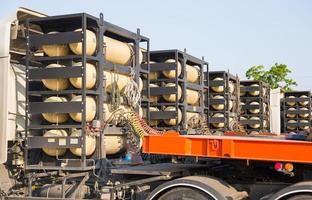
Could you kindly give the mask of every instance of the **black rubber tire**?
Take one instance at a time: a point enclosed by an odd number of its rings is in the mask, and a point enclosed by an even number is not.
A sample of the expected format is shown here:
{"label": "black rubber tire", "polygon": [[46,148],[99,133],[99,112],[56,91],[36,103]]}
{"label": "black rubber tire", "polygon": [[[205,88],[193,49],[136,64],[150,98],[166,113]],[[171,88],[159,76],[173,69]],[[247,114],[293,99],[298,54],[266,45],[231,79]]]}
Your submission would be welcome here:
{"label": "black rubber tire", "polygon": [[[236,199],[243,198],[247,196],[246,192],[239,192],[234,188],[225,182],[219,179],[214,177],[202,176],[186,176],[186,177],[175,179],[170,181],[166,181],[166,182],[158,186],[148,195],[147,200],[177,200],[189,197],[189,199],[200,200],[221,200]],[[198,194],[198,197],[195,195]],[[186,195],[187,197],[182,196]]]}
{"label": "black rubber tire", "polygon": [[[312,200],[312,192],[312,182],[310,181],[305,181],[303,182],[299,182],[297,183],[284,188],[272,195],[269,199],[270,200]],[[308,192],[300,192],[302,191],[310,191]]]}
{"label": "black rubber tire", "polygon": [[191,188],[185,187],[176,187],[178,188],[174,188],[166,192],[159,197],[158,200],[185,200],[183,199],[192,200],[213,200],[213,198],[209,196],[205,193],[199,190]]}
{"label": "black rubber tire", "polygon": [[286,200],[311,200],[312,199],[312,195],[310,194],[299,194],[285,199]]}

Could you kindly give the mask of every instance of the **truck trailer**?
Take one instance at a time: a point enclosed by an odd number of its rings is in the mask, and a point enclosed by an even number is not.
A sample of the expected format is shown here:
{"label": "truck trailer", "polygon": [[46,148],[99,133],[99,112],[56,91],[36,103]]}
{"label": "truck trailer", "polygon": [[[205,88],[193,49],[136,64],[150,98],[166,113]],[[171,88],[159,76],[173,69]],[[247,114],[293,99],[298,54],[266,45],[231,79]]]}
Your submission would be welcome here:
{"label": "truck trailer", "polygon": [[[62,199],[159,200],[185,199],[204,200],[238,200],[242,199],[263,200],[291,200],[312,199],[312,157],[310,153],[312,149],[310,135],[294,134],[278,134],[267,132],[255,135],[248,135],[233,122],[234,130],[226,130],[221,134],[211,134],[205,117],[209,112],[209,83],[207,62],[189,55],[186,51],[150,51],[150,39],[140,34],[140,30],[133,32],[105,21],[102,14],[98,17],[83,13],[55,16],[50,16],[24,8],[19,8],[14,14],[1,21],[0,26],[1,43],[0,54],[0,98],[0,143],[0,187],[2,199],[40,199],[55,200]],[[151,76],[158,76],[157,72],[162,70],[173,73],[171,84],[164,89],[150,86]],[[183,103],[176,101],[170,104],[165,102],[153,109],[151,94],[174,95],[165,97],[171,98],[179,96],[179,83],[183,83],[181,88]],[[182,128],[174,130],[170,128],[158,129],[150,127],[152,121],[166,119],[168,123],[179,121],[178,107],[182,109]],[[200,76],[196,83],[187,83],[187,75],[194,65],[199,66]],[[193,131],[189,128],[193,124],[187,124],[187,113],[196,113],[199,118],[190,117],[199,121]],[[187,102],[187,92],[198,95],[200,103],[190,106]],[[156,114],[152,114],[165,106],[173,107]],[[157,78],[152,83],[169,80]],[[183,78],[179,78],[178,71],[180,67]],[[239,86],[232,89],[239,92]],[[302,101],[294,98],[293,102]],[[216,102],[225,102],[221,99]],[[127,104],[130,108],[124,109]]]}

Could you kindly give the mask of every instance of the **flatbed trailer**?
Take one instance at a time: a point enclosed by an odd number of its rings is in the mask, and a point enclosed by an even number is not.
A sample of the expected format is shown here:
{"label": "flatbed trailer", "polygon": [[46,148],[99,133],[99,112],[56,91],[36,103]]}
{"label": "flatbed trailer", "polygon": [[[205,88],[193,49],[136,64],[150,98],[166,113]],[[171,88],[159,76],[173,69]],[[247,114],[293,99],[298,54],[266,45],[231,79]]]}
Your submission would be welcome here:
{"label": "flatbed trailer", "polygon": [[176,132],[169,132],[163,135],[151,135],[145,136],[143,148],[143,153],[160,154],[181,156],[204,157],[226,159],[254,160],[261,161],[282,162],[301,163],[312,164],[312,143],[308,141],[288,140],[282,136],[268,137],[260,136],[262,137],[242,136],[215,136],[211,135],[207,136],[197,135],[181,135]]}
{"label": "flatbed trailer", "polygon": [[[273,200],[282,199],[287,200],[312,199],[312,191],[311,172],[312,154],[311,156],[312,146],[310,141],[289,140],[284,136],[243,136],[183,135],[176,132],[168,132],[162,135],[151,135],[145,136],[143,147],[143,152],[148,154],[169,155],[179,158],[194,158],[194,162],[200,163],[200,159],[208,159],[206,169],[202,169],[202,172],[208,171],[208,179],[221,181],[221,179],[227,179],[225,174],[231,174],[234,172],[235,179],[229,180],[230,186],[226,183],[222,184],[230,187],[243,188],[248,192],[248,197],[242,197],[242,192],[237,199],[243,198],[254,199],[268,199]],[[219,185],[215,185],[208,183],[211,187],[206,190],[210,194],[209,199],[230,199],[236,197],[227,197],[222,195],[226,189]],[[224,168],[218,175],[208,170],[215,167],[208,165],[212,162],[218,160],[222,163],[226,163],[230,165]],[[251,176],[265,177],[271,179],[266,181],[242,180],[249,173],[254,174]],[[277,177],[280,175],[274,174],[273,170],[284,175],[283,181]],[[211,190],[222,196],[216,198],[212,197]],[[159,193],[165,193],[162,187],[158,187]],[[199,183],[196,183],[188,187],[196,188]],[[158,194],[158,192],[153,192],[152,197]],[[176,188],[180,182],[176,180]],[[300,178],[293,178],[299,174]],[[293,180],[287,183],[288,178]],[[185,181],[182,177],[181,184]],[[230,135],[236,134],[233,131]],[[237,168],[232,166],[241,166]]]}

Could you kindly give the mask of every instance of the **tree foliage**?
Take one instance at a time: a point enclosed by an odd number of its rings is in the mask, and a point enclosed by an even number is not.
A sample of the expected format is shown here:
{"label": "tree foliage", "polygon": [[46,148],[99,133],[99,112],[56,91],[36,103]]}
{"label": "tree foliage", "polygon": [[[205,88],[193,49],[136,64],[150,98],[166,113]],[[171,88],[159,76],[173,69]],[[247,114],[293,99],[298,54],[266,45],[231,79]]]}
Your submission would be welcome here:
{"label": "tree foliage", "polygon": [[248,79],[259,80],[263,81],[269,84],[272,89],[281,88],[285,90],[286,91],[288,91],[292,90],[292,87],[297,85],[296,81],[288,77],[288,76],[291,72],[287,65],[275,63],[269,70],[265,70],[265,67],[262,65],[257,66],[253,66],[248,69],[246,73],[246,76]]}

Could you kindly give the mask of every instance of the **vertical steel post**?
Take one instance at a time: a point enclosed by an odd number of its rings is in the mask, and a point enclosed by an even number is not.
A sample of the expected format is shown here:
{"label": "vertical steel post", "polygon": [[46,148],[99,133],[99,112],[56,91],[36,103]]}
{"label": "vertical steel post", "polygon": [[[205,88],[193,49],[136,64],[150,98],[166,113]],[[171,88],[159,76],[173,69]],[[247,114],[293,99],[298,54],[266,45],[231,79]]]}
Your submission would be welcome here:
{"label": "vertical steel post", "polygon": [[86,48],[87,26],[86,14],[84,12],[82,15],[82,67],[83,71],[82,78],[82,107],[83,105],[82,114],[82,128],[81,132],[82,140],[82,157],[81,155],[82,161],[82,166],[83,168],[86,167],[86,131],[85,133],[86,127],[86,65],[87,61],[86,57]]}
{"label": "vertical steel post", "polygon": [[98,93],[97,94],[97,109],[98,119],[100,122],[100,128],[101,126],[100,134],[97,141],[98,141],[98,158],[101,159],[106,158],[105,144],[104,139],[105,136],[104,131],[102,128],[104,125],[103,113],[104,97],[104,82],[103,84],[104,78],[104,64],[105,56],[103,51],[104,47],[104,18],[102,13],[101,12],[100,17],[98,22],[97,37],[97,57],[98,61],[97,78],[98,82],[97,89]]}

